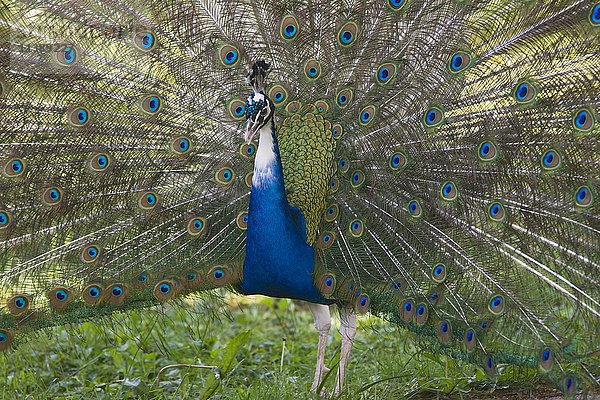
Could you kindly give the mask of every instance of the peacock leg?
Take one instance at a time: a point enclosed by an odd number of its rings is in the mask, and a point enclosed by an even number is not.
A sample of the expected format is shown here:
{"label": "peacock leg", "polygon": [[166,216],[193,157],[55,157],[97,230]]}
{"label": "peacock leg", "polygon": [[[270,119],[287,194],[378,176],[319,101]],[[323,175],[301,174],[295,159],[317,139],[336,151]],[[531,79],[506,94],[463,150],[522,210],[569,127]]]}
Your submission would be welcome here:
{"label": "peacock leg", "polygon": [[341,321],[340,333],[342,341],[340,359],[336,385],[333,394],[335,396],[339,395],[342,389],[344,380],[346,363],[347,364],[352,345],[353,340],[356,334],[357,325],[356,320],[356,315],[352,307],[344,307],[340,309],[340,323]]}
{"label": "peacock leg", "polygon": [[330,306],[312,303],[309,303],[309,307],[314,317],[314,325],[318,332],[319,336],[317,354],[317,360],[313,382],[310,390],[315,391],[321,383],[323,377],[329,370],[324,364],[326,343],[328,334],[331,326],[331,317],[329,307]]}

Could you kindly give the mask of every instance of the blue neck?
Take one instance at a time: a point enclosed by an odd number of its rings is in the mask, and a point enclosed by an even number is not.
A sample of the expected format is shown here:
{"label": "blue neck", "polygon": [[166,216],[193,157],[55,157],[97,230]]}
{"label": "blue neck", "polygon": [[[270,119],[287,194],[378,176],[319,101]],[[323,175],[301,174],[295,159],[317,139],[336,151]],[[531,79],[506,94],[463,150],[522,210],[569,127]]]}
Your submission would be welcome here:
{"label": "blue neck", "polygon": [[273,120],[260,130],[260,143],[255,159],[253,178],[248,215],[244,277],[239,288],[242,292],[248,294],[263,294],[268,296],[300,299],[318,303],[329,303],[314,287],[312,278],[315,256],[314,251],[306,242],[306,230],[304,218],[300,210],[289,205],[285,192],[283,171],[275,131]]}

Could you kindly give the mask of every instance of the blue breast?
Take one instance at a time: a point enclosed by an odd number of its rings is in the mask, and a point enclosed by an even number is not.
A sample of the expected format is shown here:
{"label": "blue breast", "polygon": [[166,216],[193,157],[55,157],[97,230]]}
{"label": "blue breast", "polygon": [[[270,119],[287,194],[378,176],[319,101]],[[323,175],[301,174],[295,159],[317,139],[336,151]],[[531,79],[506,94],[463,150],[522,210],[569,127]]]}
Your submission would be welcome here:
{"label": "blue breast", "polygon": [[258,187],[253,184],[250,200],[246,244],[246,254],[243,277],[239,290],[245,294],[260,294],[274,297],[298,299],[316,303],[329,304],[333,301],[324,298],[314,286],[312,277],[314,268],[315,250],[306,243],[306,229],[303,214],[296,208],[290,207],[285,193],[282,169],[277,145],[275,140],[276,159],[272,165],[273,179]]}

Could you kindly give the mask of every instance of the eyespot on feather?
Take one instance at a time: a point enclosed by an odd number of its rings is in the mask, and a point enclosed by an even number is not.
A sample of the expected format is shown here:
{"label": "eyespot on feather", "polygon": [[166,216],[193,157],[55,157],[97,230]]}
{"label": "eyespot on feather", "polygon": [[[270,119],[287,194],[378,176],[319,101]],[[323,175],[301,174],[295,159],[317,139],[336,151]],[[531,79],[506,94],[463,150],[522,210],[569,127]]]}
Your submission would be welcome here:
{"label": "eyespot on feather", "polygon": [[6,302],[6,306],[10,314],[14,316],[19,316],[24,314],[28,312],[30,308],[31,302],[30,298],[24,294],[17,294],[10,297]]}
{"label": "eyespot on feather", "polygon": [[323,231],[319,236],[319,237],[316,244],[318,248],[324,250],[328,249],[332,246],[335,241],[336,237],[334,232],[328,231]]}
{"label": "eyespot on feather", "polygon": [[506,217],[506,212],[504,207],[501,202],[495,201],[490,204],[487,209],[487,215],[489,219],[493,222],[504,222]]}
{"label": "eyespot on feather", "polygon": [[284,104],[288,98],[288,92],[285,88],[285,87],[279,84],[275,85],[274,85],[268,93],[268,96],[273,102],[276,106],[280,106]]}
{"label": "eyespot on feather", "polygon": [[297,101],[291,101],[293,102],[288,103],[285,109],[288,113],[293,114],[297,113],[300,109],[300,103]]}
{"label": "eyespot on feather", "polygon": [[492,377],[496,375],[496,370],[494,361],[491,355],[488,354],[484,356],[484,370],[486,374],[490,377]]}
{"label": "eyespot on feather", "polygon": [[336,288],[336,281],[335,276],[331,273],[326,273],[322,275],[317,279],[316,286],[321,293],[325,298],[330,298],[333,294]]}
{"label": "eyespot on feather", "polygon": [[248,212],[246,211],[241,211],[236,218],[236,224],[239,229],[243,231],[247,230],[248,222]]}
{"label": "eyespot on feather", "polygon": [[4,165],[2,171],[2,175],[8,178],[14,178],[19,177],[23,175],[26,169],[26,163],[22,158],[14,157],[9,159]]}
{"label": "eyespot on feather", "polygon": [[468,328],[465,333],[464,337],[464,341],[466,349],[469,352],[473,350],[475,348],[476,344],[476,332],[472,328]]}
{"label": "eyespot on feather", "polygon": [[343,109],[347,107],[351,104],[353,97],[353,91],[349,88],[345,88],[338,92],[336,96],[336,103],[339,108]]}
{"label": "eyespot on feather", "polygon": [[132,277],[129,281],[130,284],[134,290],[145,288],[150,282],[150,274],[146,271],[141,271],[143,272],[134,273]]}
{"label": "eyespot on feather", "polygon": [[396,151],[389,157],[388,164],[391,170],[395,173],[403,171],[407,167],[408,163],[408,159],[404,151]]}
{"label": "eyespot on feather", "polygon": [[413,318],[415,313],[415,307],[414,300],[410,298],[408,299],[403,300],[400,306],[401,314],[401,319],[406,322],[410,322]]}
{"label": "eyespot on feather", "polygon": [[594,199],[594,194],[591,187],[587,185],[583,185],[578,187],[575,193],[575,202],[576,206],[582,208],[586,208],[590,207],[593,203]]}
{"label": "eyespot on feather", "polygon": [[89,244],[83,248],[81,252],[80,257],[83,262],[87,264],[92,264],[96,262],[101,258],[102,252],[102,248],[95,244]]}
{"label": "eyespot on feather", "polygon": [[359,314],[365,314],[368,310],[369,309],[370,301],[369,296],[365,293],[360,291],[356,298],[354,304],[355,311]]}
{"label": "eyespot on feather", "polygon": [[440,126],[444,121],[444,110],[439,107],[432,107],[424,113],[423,122],[426,128],[434,128]]}
{"label": "eyespot on feather", "polygon": [[459,193],[458,186],[452,181],[445,181],[440,187],[440,194],[441,198],[445,201],[451,202],[457,200]]}
{"label": "eyespot on feather", "polygon": [[231,274],[228,268],[224,266],[215,266],[208,271],[207,277],[208,281],[215,287],[222,287],[230,283]]}
{"label": "eyespot on feather", "polygon": [[280,27],[280,34],[282,38],[286,41],[291,41],[297,38],[300,31],[300,27],[298,21],[295,16],[288,14],[282,20]]}
{"label": "eyespot on feather", "polygon": [[197,237],[201,237],[205,235],[207,230],[207,222],[205,218],[201,217],[193,217],[188,220],[187,227],[187,232],[192,236]]}
{"label": "eyespot on feather", "polygon": [[329,104],[325,101],[323,100],[319,100],[315,102],[314,107],[315,105],[316,110],[319,114],[323,114],[328,112],[330,107],[329,108]]}
{"label": "eyespot on feather", "polygon": [[235,174],[233,170],[231,168],[227,167],[222,167],[215,172],[215,178],[216,182],[225,187],[230,185],[234,182]]}
{"label": "eyespot on feather", "polygon": [[71,67],[79,62],[79,52],[76,46],[71,43],[60,43],[52,46],[53,47],[52,56],[53,61],[60,66],[65,67]]}
{"label": "eyespot on feather", "polygon": [[184,135],[180,135],[171,140],[170,149],[176,154],[180,155],[184,155],[190,153],[192,149],[193,145],[192,141],[188,136]]}
{"label": "eyespot on feather", "polygon": [[321,75],[321,66],[320,64],[317,60],[313,59],[309,59],[305,64],[303,69],[305,77],[310,80],[314,80],[318,79]]}
{"label": "eyespot on feather", "polygon": [[10,347],[12,343],[12,335],[10,331],[2,329],[0,329],[0,351],[7,351]]}
{"label": "eyespot on feather", "polygon": [[246,110],[245,102],[241,100],[237,99],[233,99],[235,100],[230,101],[228,105],[227,109],[231,118],[234,120],[245,120]]}
{"label": "eyespot on feather", "polygon": [[440,262],[441,263],[437,263],[432,267],[431,276],[432,280],[437,283],[442,283],[445,281],[447,274],[447,269],[445,264]]}
{"label": "eyespot on feather", "polygon": [[421,326],[425,325],[427,322],[429,314],[427,305],[423,303],[420,303],[420,304],[416,306],[414,317],[414,321],[416,325]]}
{"label": "eyespot on feather", "polygon": [[139,50],[143,52],[148,52],[153,50],[157,46],[157,42],[155,34],[151,31],[147,30],[143,30],[135,33],[134,34],[131,41],[134,47]]}
{"label": "eyespot on feather", "polygon": [[423,212],[422,201],[419,199],[413,199],[408,201],[407,205],[407,209],[412,218],[419,218],[423,216]]}
{"label": "eyespot on feather", "polygon": [[553,365],[554,359],[552,351],[548,348],[543,348],[539,355],[539,364],[541,369],[546,372],[551,370]]}
{"label": "eyespot on feather", "polygon": [[518,104],[527,104],[532,103],[535,99],[538,93],[537,87],[533,83],[527,82],[519,82],[513,90],[513,96]]}
{"label": "eyespot on feather", "polygon": [[364,222],[359,219],[355,219],[351,221],[350,222],[348,228],[349,234],[353,237],[358,238],[362,236],[364,232]]}
{"label": "eyespot on feather", "polygon": [[338,139],[342,137],[343,133],[343,129],[341,125],[339,124],[334,124],[332,127],[332,135],[334,139]]}
{"label": "eyespot on feather", "polygon": [[235,46],[231,45],[224,45],[219,49],[218,53],[219,59],[222,65],[226,67],[231,67],[235,66],[238,62],[240,57],[239,50]]}
{"label": "eyespot on feather", "polygon": [[540,159],[540,163],[544,171],[553,171],[557,169],[561,166],[562,162],[562,156],[558,151],[554,149],[550,149],[545,152]]}
{"label": "eyespot on feather", "polygon": [[496,145],[491,141],[483,141],[478,147],[478,156],[481,161],[485,162],[489,162],[493,161],[497,158],[498,154],[498,150]]}
{"label": "eyespot on feather", "polygon": [[153,292],[154,296],[157,300],[161,302],[165,302],[169,300],[174,296],[176,291],[174,282],[170,280],[160,280],[154,287]]}
{"label": "eyespot on feather", "polygon": [[92,305],[96,305],[100,303],[103,299],[105,294],[105,290],[103,286],[97,283],[93,283],[84,287],[82,291],[82,297],[85,303]]}
{"label": "eyespot on feather", "polygon": [[50,207],[54,207],[60,205],[63,200],[64,194],[62,189],[58,187],[54,186],[55,187],[50,187],[43,190],[41,197],[42,203],[46,206]]}
{"label": "eyespot on feather", "polygon": [[370,125],[373,121],[377,110],[375,106],[371,105],[369,105],[361,109],[359,116],[359,124],[363,126],[365,126]]}
{"label": "eyespot on feather", "polygon": [[137,203],[139,208],[145,211],[154,210],[158,204],[159,199],[156,193],[152,191],[146,191],[139,194]]}
{"label": "eyespot on feather", "polygon": [[91,120],[92,115],[90,110],[86,107],[74,107],[69,109],[67,113],[67,122],[72,126],[78,128],[83,127],[89,124]]}
{"label": "eyespot on feather", "polygon": [[240,145],[239,154],[243,157],[247,159],[253,159],[256,153],[257,149],[257,148],[256,144],[252,142],[251,144],[243,143]]}
{"label": "eyespot on feather", "polygon": [[444,286],[440,285],[439,285],[435,287],[431,289],[430,289],[427,295],[427,299],[431,305],[436,306],[442,302],[444,298],[445,290]]}
{"label": "eyespot on feather", "polygon": [[471,65],[472,58],[470,54],[463,51],[459,51],[453,54],[452,54],[449,60],[448,67],[451,73],[456,74],[465,70]]}
{"label": "eyespot on feather", "polygon": [[576,381],[574,377],[569,375],[564,378],[562,384],[562,388],[563,394],[565,398],[572,398],[574,395],[576,391]]}
{"label": "eyespot on feather", "polygon": [[364,172],[361,170],[355,170],[352,174],[350,180],[351,186],[355,189],[356,189],[362,186],[365,182],[366,178]]}
{"label": "eyespot on feather", "polygon": [[0,231],[7,229],[11,226],[13,222],[12,213],[5,209],[1,208],[0,209]]}
{"label": "eyespot on feather", "polygon": [[336,193],[339,189],[340,184],[338,178],[336,177],[332,177],[330,181],[330,193],[332,194]]}
{"label": "eyespot on feather", "polygon": [[410,0],[387,0],[387,4],[390,9],[395,12],[397,12],[403,9],[409,1]]}
{"label": "eyespot on feather", "polygon": [[186,288],[191,290],[197,288],[203,283],[204,279],[203,280],[203,275],[194,270],[190,270],[185,274],[185,278],[183,281]]}
{"label": "eyespot on feather", "polygon": [[578,110],[573,117],[572,124],[575,130],[582,133],[586,133],[590,132],[594,129],[596,121],[593,113],[588,108],[584,108]]}
{"label": "eyespot on feather", "polygon": [[124,284],[120,283],[113,283],[107,287],[106,292],[107,290],[107,302],[113,306],[117,306],[121,305],[125,302],[127,295],[127,288]]}
{"label": "eyespot on feather", "polygon": [[338,205],[334,203],[329,206],[325,212],[324,218],[326,222],[332,222],[337,219],[340,210]]}
{"label": "eyespot on feather", "polygon": [[73,300],[73,296],[68,288],[62,287],[58,287],[49,291],[47,295],[49,302],[51,308],[59,310],[65,309]]}
{"label": "eyespot on feather", "polygon": [[450,322],[446,321],[440,321],[437,326],[436,330],[438,338],[440,342],[445,344],[449,343],[452,337],[452,328]]}
{"label": "eyespot on feather", "polygon": [[88,161],[88,166],[92,171],[97,172],[105,172],[110,168],[112,164],[112,160],[110,156],[106,153],[94,153]]}
{"label": "eyespot on feather", "polygon": [[155,115],[161,111],[163,107],[164,102],[162,97],[156,94],[146,94],[140,98],[138,104],[140,109],[144,114],[149,115]]}
{"label": "eyespot on feather", "polygon": [[346,22],[340,29],[337,36],[339,44],[343,47],[348,47],[355,43],[357,39],[359,31],[358,25],[353,22]]}
{"label": "eyespot on feather", "polygon": [[376,75],[376,80],[378,84],[382,85],[386,85],[393,81],[394,77],[395,77],[397,72],[397,68],[395,64],[391,63],[384,63],[377,68]]}

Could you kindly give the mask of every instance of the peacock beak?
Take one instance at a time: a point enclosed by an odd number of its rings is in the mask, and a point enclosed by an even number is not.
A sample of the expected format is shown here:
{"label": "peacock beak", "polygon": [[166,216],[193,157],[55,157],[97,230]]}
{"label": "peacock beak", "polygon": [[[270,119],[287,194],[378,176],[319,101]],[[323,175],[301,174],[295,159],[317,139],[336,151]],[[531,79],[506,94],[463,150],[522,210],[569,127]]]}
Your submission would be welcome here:
{"label": "peacock beak", "polygon": [[252,119],[248,119],[246,124],[246,128],[244,136],[244,139],[247,144],[250,144],[256,133],[260,128],[258,125],[258,119],[254,120]]}

